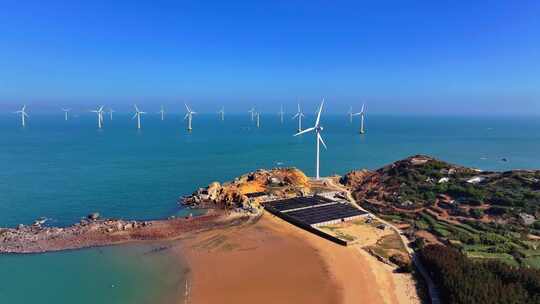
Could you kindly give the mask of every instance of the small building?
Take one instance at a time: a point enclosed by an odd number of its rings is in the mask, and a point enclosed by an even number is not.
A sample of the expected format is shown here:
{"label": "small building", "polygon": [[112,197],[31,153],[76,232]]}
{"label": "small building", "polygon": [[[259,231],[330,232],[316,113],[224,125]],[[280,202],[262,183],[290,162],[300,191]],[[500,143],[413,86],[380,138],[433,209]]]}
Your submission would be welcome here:
{"label": "small building", "polygon": [[532,225],[536,220],[534,216],[526,213],[519,213],[519,217],[521,222],[525,225]]}

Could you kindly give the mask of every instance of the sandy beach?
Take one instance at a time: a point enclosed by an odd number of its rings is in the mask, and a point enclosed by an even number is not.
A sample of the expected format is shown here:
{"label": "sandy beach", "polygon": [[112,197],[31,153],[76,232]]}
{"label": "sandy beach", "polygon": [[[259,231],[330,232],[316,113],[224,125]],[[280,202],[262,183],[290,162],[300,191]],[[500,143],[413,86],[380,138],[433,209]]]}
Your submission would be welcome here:
{"label": "sandy beach", "polygon": [[265,212],[258,222],[202,232],[181,241],[181,246],[176,247],[179,254],[186,257],[191,271],[188,287],[189,292],[179,300],[179,303],[205,304],[210,303],[326,303],[417,303],[410,275],[393,274],[391,267],[379,262],[358,246],[344,247],[330,242],[289,224]]}

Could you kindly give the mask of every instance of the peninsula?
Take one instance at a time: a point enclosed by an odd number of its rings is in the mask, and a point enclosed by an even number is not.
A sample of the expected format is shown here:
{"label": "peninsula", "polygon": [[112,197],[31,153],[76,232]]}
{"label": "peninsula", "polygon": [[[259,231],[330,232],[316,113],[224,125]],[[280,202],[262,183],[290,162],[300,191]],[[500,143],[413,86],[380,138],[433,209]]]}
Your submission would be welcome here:
{"label": "peninsula", "polygon": [[[468,261],[498,263],[500,272],[511,266],[523,276],[502,284],[513,284],[525,288],[520,299],[528,300],[539,295],[519,278],[525,276],[540,284],[540,222],[536,220],[540,209],[540,171],[522,170],[503,172],[491,172],[450,164],[428,156],[416,155],[375,170],[355,170],[343,175],[313,180],[296,168],[280,168],[251,172],[224,183],[214,182],[179,200],[185,207],[205,210],[204,215],[149,221],[102,219],[96,214],[70,227],[47,227],[36,221],[34,225],[0,229],[0,253],[33,253],[146,241],[179,240],[179,247],[171,246],[171,251],[186,257],[194,271],[190,280],[192,287],[190,298],[195,304],[218,301],[212,295],[218,294],[228,300],[243,303],[241,290],[248,286],[254,295],[280,295],[284,298],[313,303],[351,303],[368,299],[370,303],[419,303],[421,297],[454,297],[459,291],[448,287],[440,273],[450,264],[438,258],[453,255],[462,260],[458,267],[478,267]],[[291,274],[289,282],[273,271],[285,267],[293,268],[299,264],[306,273]],[[318,296],[292,288],[299,283],[307,290],[317,285]],[[221,284],[220,293],[207,293]],[[491,265],[481,270],[487,273],[494,271]],[[336,212],[335,218],[321,212]],[[348,207],[359,211],[351,215]],[[238,273],[251,273],[246,278]],[[265,284],[254,284],[254,279]]]}

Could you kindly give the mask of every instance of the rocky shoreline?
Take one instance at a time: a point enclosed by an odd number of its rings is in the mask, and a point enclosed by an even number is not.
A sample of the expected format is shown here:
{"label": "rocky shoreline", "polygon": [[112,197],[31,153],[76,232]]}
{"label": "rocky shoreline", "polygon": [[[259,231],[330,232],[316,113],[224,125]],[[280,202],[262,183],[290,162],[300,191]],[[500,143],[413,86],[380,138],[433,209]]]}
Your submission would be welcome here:
{"label": "rocky shoreline", "polygon": [[57,227],[43,227],[38,223],[30,226],[20,225],[16,228],[0,228],[0,253],[37,253],[85,248],[112,245],[136,241],[162,240],[179,238],[190,232],[198,231],[220,227],[240,222],[249,218],[251,216],[239,214],[235,216],[220,210],[208,210],[206,214],[197,217],[173,218],[163,220],[139,221],[112,219],[87,219],[68,227],[63,228]]}

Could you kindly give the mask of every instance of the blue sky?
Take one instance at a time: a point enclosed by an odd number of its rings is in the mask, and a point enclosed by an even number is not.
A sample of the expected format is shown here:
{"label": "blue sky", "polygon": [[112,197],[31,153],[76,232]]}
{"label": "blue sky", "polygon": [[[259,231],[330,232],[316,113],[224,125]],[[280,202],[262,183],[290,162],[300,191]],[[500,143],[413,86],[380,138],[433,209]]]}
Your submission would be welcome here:
{"label": "blue sky", "polygon": [[283,103],[292,107],[299,97],[307,107],[314,106],[323,95],[327,98],[330,112],[346,111],[351,103],[358,107],[365,100],[372,112],[386,113],[473,114],[540,114],[540,1],[206,1],[22,1],[0,0],[0,109],[11,109],[21,103],[33,104],[37,109],[68,104],[84,106],[98,104],[181,104],[185,99],[202,111],[215,111],[217,105],[225,104],[231,111],[241,111],[254,104],[264,111],[275,111],[276,104]]}

